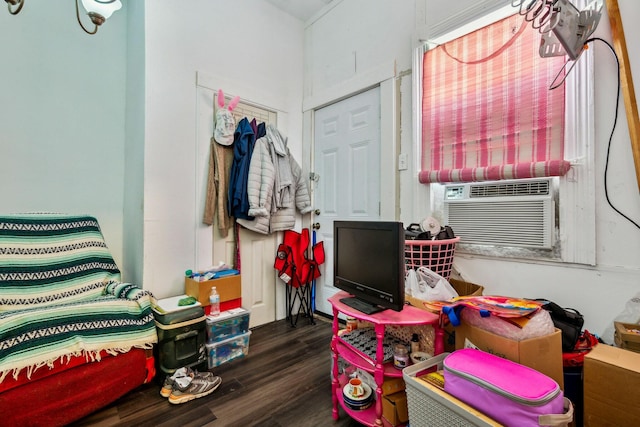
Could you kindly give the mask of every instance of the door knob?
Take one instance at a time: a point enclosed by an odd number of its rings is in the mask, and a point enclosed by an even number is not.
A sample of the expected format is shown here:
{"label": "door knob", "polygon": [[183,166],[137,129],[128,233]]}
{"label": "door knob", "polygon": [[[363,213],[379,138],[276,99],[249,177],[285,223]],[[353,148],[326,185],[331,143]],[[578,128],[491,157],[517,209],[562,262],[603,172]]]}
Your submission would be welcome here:
{"label": "door knob", "polygon": [[316,230],[320,229],[320,223],[317,222],[313,224],[312,227],[315,231]]}
{"label": "door knob", "polygon": [[320,215],[321,212],[320,209],[315,209],[314,214],[316,215]]}

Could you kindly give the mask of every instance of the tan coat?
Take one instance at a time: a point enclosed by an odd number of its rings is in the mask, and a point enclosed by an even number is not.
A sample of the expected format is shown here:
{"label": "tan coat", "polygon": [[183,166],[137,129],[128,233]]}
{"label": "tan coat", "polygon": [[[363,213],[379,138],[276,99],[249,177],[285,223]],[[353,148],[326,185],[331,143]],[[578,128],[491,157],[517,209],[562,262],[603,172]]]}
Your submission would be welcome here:
{"label": "tan coat", "polygon": [[203,223],[209,225],[213,225],[214,219],[217,213],[218,221],[218,227],[222,237],[226,237],[233,224],[233,219],[229,216],[227,199],[228,199],[229,182],[228,179],[233,159],[233,146],[223,146],[219,144],[212,138],[210,145],[209,169],[207,183],[205,207],[203,219]]}

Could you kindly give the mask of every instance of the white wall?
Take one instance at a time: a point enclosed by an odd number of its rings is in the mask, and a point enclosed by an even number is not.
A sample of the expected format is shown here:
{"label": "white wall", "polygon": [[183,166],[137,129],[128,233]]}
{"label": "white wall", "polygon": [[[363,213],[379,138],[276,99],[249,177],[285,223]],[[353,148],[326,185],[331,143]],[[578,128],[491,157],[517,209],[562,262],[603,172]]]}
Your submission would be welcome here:
{"label": "white wall", "polygon": [[289,137],[289,146],[295,157],[301,154],[302,120],[301,107],[302,101],[303,23],[260,0],[247,0],[240,2],[205,0],[190,1],[188,8],[182,3],[169,0],[154,0],[145,2],[145,58],[146,112],[144,166],[144,286],[160,298],[184,292],[183,273],[188,268],[203,268],[207,265],[196,265],[196,235],[203,213],[199,211],[197,184],[207,176],[197,176],[196,165],[206,159],[196,158],[197,145],[208,141],[196,141],[196,71],[227,92],[269,106],[274,104],[287,113],[286,122],[277,124]]}
{"label": "white wall", "polygon": [[53,2],[45,0],[28,0],[19,15],[11,16],[4,7],[0,14],[0,28],[2,71],[0,82],[0,213],[41,211],[91,214],[99,220],[106,240],[119,266],[123,265],[122,244],[123,216],[125,116],[126,17],[126,8],[115,13],[94,36],[88,35],[77,24],[73,2]]}
{"label": "white wall", "polygon": [[381,66],[396,62],[398,71],[410,69],[412,60],[411,44],[414,27],[415,2],[411,0],[396,1],[384,0],[334,0],[335,6],[328,12],[306,27],[305,76],[305,97],[317,96],[330,89],[358,76],[365,75]]}
{"label": "white wall", "polygon": [[[527,297],[543,297],[580,310],[585,316],[585,327],[593,332],[602,334],[615,316],[623,310],[625,302],[640,290],[640,231],[610,209],[605,201],[602,180],[607,142],[613,119],[615,97],[616,69],[610,53],[604,45],[595,44],[596,62],[596,164],[598,172],[596,202],[597,230],[586,230],[597,242],[597,267],[545,263],[541,264],[493,259],[457,257],[456,264],[466,279],[484,285],[487,293]],[[305,76],[305,101],[340,86],[340,82],[366,72],[387,61],[397,59],[399,71],[411,69],[411,57],[421,25],[438,25],[460,10],[466,10],[476,5],[475,1],[422,0],[397,2],[389,0],[343,0],[327,14],[306,29]],[[640,221],[640,206],[624,108],[622,104],[613,143],[609,180],[610,195],[621,210],[636,220]],[[428,206],[421,197],[423,191],[417,181],[417,159],[412,159],[410,171],[400,172],[400,219],[406,222],[415,222],[428,214]],[[640,85],[640,49],[632,42],[640,38],[640,30],[633,21],[633,17],[640,16],[640,3],[629,0],[620,0],[619,5],[624,20],[627,44],[637,89]],[[398,141],[403,152],[412,152],[416,140],[409,127],[413,117],[411,88],[406,76],[400,76],[401,135]],[[605,15],[595,35],[611,40],[609,22]],[[490,7],[501,6],[507,3],[495,0]]]}
{"label": "white wall", "polygon": [[125,261],[123,271],[124,280],[144,286],[143,277],[144,261],[144,187],[145,111],[145,17],[145,3],[141,1],[127,3],[127,54],[126,83],[126,115],[125,119],[126,139],[124,150],[125,165],[124,178],[125,188],[124,195],[123,254]]}
{"label": "white wall", "polygon": [[[411,111],[412,105],[411,83],[415,22],[424,23],[424,14],[416,14],[416,2],[412,0],[395,1],[387,0],[334,0],[329,11],[308,23],[305,32],[305,84],[303,109],[310,110],[336,101],[384,82],[394,87],[393,94],[382,98],[382,139],[383,159],[391,172],[395,169],[395,153],[411,152],[412,142],[412,116],[408,113],[395,116],[397,111]],[[410,170],[397,173],[395,177],[382,168],[382,201],[381,212],[384,218],[389,218],[399,211],[401,216],[413,208],[404,201],[413,201]],[[384,104],[387,100],[394,105]]]}

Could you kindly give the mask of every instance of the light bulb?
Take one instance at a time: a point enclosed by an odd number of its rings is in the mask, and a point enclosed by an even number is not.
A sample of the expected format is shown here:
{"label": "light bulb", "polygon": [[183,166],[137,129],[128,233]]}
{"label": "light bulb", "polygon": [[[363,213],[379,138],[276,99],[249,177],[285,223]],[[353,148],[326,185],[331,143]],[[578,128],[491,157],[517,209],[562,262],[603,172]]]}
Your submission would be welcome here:
{"label": "light bulb", "polygon": [[120,0],[82,0],[83,6],[90,16],[92,14],[96,14],[102,16],[105,20],[109,18],[114,12],[122,7],[122,4]]}

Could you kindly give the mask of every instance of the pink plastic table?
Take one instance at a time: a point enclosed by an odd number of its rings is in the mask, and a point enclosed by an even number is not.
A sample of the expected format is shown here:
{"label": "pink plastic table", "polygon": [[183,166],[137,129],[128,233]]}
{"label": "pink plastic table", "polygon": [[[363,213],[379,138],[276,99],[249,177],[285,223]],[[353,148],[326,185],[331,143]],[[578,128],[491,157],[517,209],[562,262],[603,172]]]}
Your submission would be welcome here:
{"label": "pink plastic table", "polygon": [[[434,355],[442,353],[444,344],[444,332],[439,326],[439,315],[407,305],[399,312],[389,309],[370,315],[358,311],[340,302],[341,298],[350,297],[348,293],[341,291],[328,299],[333,309],[333,335],[331,345],[333,357],[333,366],[332,385],[333,419],[337,420],[339,416],[339,404],[348,415],[362,424],[370,426],[377,426],[388,425],[382,417],[382,387],[385,377],[402,377],[402,371],[394,367],[392,363],[384,363],[383,341],[386,325],[407,326],[432,325],[435,331],[434,348]],[[373,374],[377,385],[375,405],[365,410],[354,410],[348,407],[344,403],[338,365],[339,356],[349,363],[357,367]],[[376,360],[371,359],[339,338],[339,313],[364,321],[368,321],[374,325],[377,342]]]}

